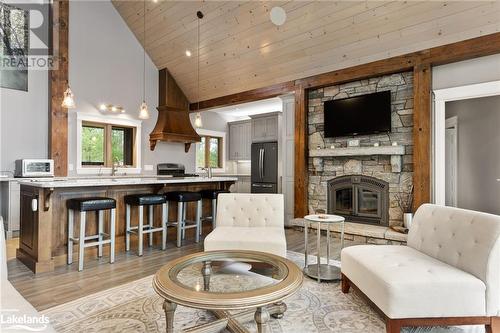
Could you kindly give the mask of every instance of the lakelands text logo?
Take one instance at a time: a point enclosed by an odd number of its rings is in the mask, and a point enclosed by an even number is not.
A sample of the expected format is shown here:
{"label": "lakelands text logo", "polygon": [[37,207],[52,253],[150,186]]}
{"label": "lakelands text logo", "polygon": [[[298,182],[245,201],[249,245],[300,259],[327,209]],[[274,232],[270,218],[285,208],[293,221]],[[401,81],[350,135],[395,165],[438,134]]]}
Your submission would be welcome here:
{"label": "lakelands text logo", "polygon": [[18,309],[9,309],[7,310],[3,310],[0,314],[0,331],[4,329],[37,332],[43,332],[48,326],[49,322],[49,318],[44,315],[33,316],[33,315],[20,314]]}
{"label": "lakelands text logo", "polygon": [[[50,48],[50,27],[49,23],[50,5],[48,1],[36,3],[32,1],[20,0],[5,0],[0,3],[0,70],[14,70],[16,71],[32,69],[54,69],[56,64],[54,61],[54,52],[57,48]],[[57,35],[55,35],[56,40],[52,41],[54,46],[58,44]]]}

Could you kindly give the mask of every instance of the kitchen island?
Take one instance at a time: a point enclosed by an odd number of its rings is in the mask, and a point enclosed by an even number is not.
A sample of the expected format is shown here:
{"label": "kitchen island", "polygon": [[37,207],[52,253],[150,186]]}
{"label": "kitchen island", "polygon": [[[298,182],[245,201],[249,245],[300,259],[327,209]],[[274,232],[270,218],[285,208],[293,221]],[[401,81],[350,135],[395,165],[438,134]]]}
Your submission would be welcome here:
{"label": "kitchen island", "polygon": [[[238,179],[234,177],[187,177],[183,178],[161,177],[100,178],[74,178],[46,180],[32,180],[20,181],[21,186],[20,201],[20,242],[17,250],[16,257],[35,273],[53,271],[56,266],[66,265],[67,259],[68,219],[68,212],[66,205],[67,199],[83,197],[108,197],[116,200],[116,225],[115,252],[119,253],[125,250],[125,205],[123,199],[125,195],[144,193],[164,193],[172,191],[199,191],[203,189],[228,189]],[[97,222],[95,214],[87,214],[86,235],[96,234]],[[161,207],[154,207],[154,226],[161,226]],[[177,204],[172,204],[169,210],[169,221],[176,221],[177,211]],[[211,215],[211,204],[204,201],[202,216]],[[85,248],[85,257],[96,257],[96,248]],[[195,205],[190,205],[187,214],[187,219],[195,219]],[[138,219],[138,210],[133,207],[131,214],[132,224],[136,224]],[[161,235],[154,235],[154,245],[157,246],[161,241]],[[136,249],[136,237],[132,237],[131,249]],[[108,227],[109,212],[105,212],[105,226]],[[78,234],[78,223],[75,223],[75,234]],[[171,243],[176,241],[169,237],[166,242]],[[76,245],[73,252],[76,260],[77,251]],[[104,254],[108,253],[107,244],[104,248]]]}

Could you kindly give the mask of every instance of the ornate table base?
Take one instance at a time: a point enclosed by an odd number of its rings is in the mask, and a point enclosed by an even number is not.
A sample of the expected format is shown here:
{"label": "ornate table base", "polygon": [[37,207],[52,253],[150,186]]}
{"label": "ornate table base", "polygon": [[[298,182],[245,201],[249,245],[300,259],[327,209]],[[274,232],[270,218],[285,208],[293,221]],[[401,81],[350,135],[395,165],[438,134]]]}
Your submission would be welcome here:
{"label": "ornate table base", "polygon": [[[271,316],[275,318],[282,318],[287,309],[286,304],[282,302],[273,304],[262,307],[258,307],[256,310],[250,309],[235,313],[224,310],[210,310],[217,318],[215,321],[183,330],[186,333],[212,333],[219,332],[224,329],[234,333],[251,333],[241,324],[255,319],[259,333],[264,333],[269,332],[268,327],[268,322]],[[177,304],[165,300],[163,306],[166,317],[166,333],[174,333],[174,315]]]}

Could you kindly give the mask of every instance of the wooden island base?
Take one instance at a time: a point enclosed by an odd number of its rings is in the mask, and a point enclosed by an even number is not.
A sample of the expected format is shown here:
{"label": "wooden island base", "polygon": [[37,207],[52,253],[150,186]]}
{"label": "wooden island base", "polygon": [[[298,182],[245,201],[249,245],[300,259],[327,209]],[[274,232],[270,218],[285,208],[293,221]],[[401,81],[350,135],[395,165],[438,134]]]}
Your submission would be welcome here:
{"label": "wooden island base", "polygon": [[[20,200],[21,208],[20,216],[21,222],[19,247],[16,253],[16,257],[35,273],[40,273],[52,271],[58,266],[67,265],[68,216],[66,205],[67,199],[82,197],[109,197],[116,200],[116,228],[115,249],[116,253],[125,251],[125,209],[124,196],[129,194],[150,193],[162,193],[181,190],[188,191],[199,191],[203,189],[228,189],[234,182],[233,180],[207,181],[200,180],[183,183],[145,184],[101,186],[63,187],[45,187],[34,184],[21,184]],[[87,214],[86,235],[97,234],[97,223],[96,214]],[[161,226],[161,206],[156,206],[154,210],[154,226]],[[169,221],[175,221],[177,216],[177,204],[171,204],[169,211]],[[138,223],[138,207],[131,207],[131,222],[133,226]],[[204,199],[202,216],[211,215],[211,203]],[[188,204],[187,219],[195,220],[195,204]],[[97,248],[85,248],[85,257],[95,257],[97,253]],[[161,233],[154,233],[154,246],[159,247],[161,243]],[[74,233],[79,234],[79,215],[75,214]],[[137,251],[137,237],[131,237],[131,251]],[[105,232],[108,232],[110,212],[105,211]],[[78,248],[76,244],[73,250],[74,263],[77,260]],[[105,244],[103,253],[106,257],[109,252],[109,246]],[[169,237],[166,242],[175,242],[174,238]],[[145,210],[145,221],[149,210]]]}

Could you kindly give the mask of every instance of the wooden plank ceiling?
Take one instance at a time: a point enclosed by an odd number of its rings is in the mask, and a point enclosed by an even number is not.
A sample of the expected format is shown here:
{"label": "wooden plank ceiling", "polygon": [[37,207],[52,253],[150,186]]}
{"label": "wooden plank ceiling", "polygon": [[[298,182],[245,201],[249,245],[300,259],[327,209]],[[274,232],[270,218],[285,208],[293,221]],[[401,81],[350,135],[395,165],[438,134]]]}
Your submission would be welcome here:
{"label": "wooden plank ceiling", "polygon": [[[143,2],[113,0],[113,4],[159,69],[168,68],[190,101],[204,100],[318,74],[445,44],[451,43],[500,31],[500,1],[485,2],[481,1],[424,1],[325,1],[321,2],[299,1],[248,1],[244,2],[228,1],[146,1],[146,44],[143,37]],[[200,95],[197,89],[197,21],[196,10],[200,10],[206,15],[201,23],[200,46]],[[284,25],[277,27],[270,22],[269,13],[273,6],[283,6],[288,16]],[[190,58],[185,55],[187,49],[193,53]]]}

